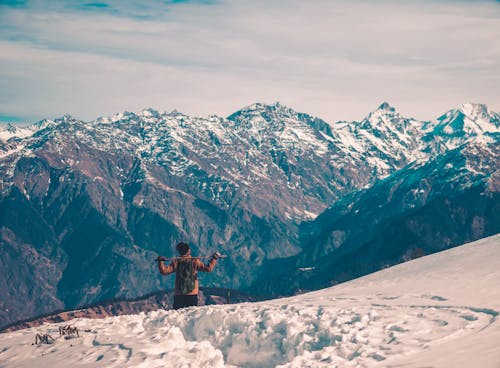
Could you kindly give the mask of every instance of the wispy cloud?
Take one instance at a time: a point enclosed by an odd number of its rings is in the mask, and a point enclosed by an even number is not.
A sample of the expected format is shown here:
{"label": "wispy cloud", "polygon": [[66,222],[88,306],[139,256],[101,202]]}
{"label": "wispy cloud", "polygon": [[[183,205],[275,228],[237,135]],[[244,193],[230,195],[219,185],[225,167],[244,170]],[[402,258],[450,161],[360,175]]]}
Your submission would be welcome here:
{"label": "wispy cloud", "polygon": [[204,115],[214,113],[225,115],[244,105],[257,101],[272,102],[279,100],[297,109],[319,115],[331,121],[342,119],[359,119],[382,100],[389,100],[407,114],[422,118],[432,118],[445,109],[470,100],[487,103],[499,110],[500,54],[500,6],[495,1],[421,1],[407,2],[384,0],[376,3],[362,0],[344,1],[313,0],[309,1],[151,1],[2,1],[0,7],[0,114],[32,119],[69,113],[87,119],[116,112],[152,106],[161,110],[179,109],[187,113]]}

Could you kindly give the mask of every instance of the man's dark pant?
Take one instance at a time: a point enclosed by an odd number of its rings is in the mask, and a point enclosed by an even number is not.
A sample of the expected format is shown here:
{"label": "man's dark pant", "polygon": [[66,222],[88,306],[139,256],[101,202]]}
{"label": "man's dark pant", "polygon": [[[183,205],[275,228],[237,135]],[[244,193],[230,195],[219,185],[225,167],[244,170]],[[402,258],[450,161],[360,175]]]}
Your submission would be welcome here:
{"label": "man's dark pant", "polygon": [[178,309],[193,306],[197,306],[198,304],[198,295],[175,295],[174,298],[173,309]]}

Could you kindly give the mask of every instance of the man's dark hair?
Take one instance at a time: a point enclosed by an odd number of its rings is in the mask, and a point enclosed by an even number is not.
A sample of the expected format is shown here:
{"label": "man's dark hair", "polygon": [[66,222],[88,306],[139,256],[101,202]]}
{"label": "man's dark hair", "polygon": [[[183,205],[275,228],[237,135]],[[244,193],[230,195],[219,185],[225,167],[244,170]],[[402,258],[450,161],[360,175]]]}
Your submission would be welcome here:
{"label": "man's dark hair", "polygon": [[190,249],[188,244],[183,242],[181,242],[177,244],[176,248],[180,255],[183,256],[187,254],[189,250]]}

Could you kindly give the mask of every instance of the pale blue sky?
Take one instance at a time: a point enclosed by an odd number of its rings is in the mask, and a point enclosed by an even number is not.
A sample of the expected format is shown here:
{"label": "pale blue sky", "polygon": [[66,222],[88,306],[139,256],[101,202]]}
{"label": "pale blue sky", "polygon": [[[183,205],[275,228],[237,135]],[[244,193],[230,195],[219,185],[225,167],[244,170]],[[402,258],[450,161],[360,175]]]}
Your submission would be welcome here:
{"label": "pale blue sky", "polygon": [[0,120],[35,121],[45,117],[52,118],[68,113],[85,120],[124,111],[135,111],[149,107],[168,111],[176,109],[188,114],[225,116],[244,106],[257,102],[272,103],[279,101],[297,110],[321,117],[328,121],[361,119],[383,101],[388,101],[405,115],[421,119],[431,119],[466,102],[481,102],[498,112],[500,107],[500,1],[313,0],[267,1],[214,0],[160,1],[147,0],[71,1],[26,0],[0,1]]}

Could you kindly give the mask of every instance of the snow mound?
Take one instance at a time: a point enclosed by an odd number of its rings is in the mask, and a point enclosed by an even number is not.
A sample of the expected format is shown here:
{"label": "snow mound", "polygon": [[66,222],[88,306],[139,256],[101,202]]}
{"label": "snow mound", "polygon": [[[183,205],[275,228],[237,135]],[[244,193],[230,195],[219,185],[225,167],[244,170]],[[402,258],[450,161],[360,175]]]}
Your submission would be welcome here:
{"label": "snow mound", "polygon": [[[500,362],[500,323],[496,320],[500,309],[500,234],[486,239],[413,261],[331,288],[293,297],[258,303],[192,308],[179,311],[158,311],[138,315],[115,317],[100,320],[76,319],[72,324],[81,330],[81,338],[66,340],[57,336],[61,323],[0,335],[0,367],[50,366],[54,368],[72,365],[91,367],[346,367],[409,366],[498,367]],[[48,333],[57,339],[53,345],[32,345],[36,333]]]}

